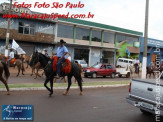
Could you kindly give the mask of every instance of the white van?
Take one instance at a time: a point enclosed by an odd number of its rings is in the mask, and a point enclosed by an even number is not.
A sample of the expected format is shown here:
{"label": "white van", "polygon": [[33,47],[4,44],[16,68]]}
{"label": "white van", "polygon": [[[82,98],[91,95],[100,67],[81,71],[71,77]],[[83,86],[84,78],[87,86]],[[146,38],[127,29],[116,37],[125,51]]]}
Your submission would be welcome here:
{"label": "white van", "polygon": [[117,62],[117,66],[126,67],[127,67],[128,64],[132,65],[133,67],[134,61],[135,60],[124,58],[118,58]]}

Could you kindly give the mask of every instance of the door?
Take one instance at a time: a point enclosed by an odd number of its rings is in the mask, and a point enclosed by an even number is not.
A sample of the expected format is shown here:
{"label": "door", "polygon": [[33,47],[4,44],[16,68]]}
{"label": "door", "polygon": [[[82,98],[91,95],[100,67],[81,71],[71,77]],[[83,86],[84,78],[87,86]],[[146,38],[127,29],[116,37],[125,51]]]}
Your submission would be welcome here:
{"label": "door", "polygon": [[151,62],[149,63],[154,62],[155,62],[156,58],[156,54],[152,54]]}
{"label": "door", "polygon": [[107,70],[107,74],[108,76],[112,74],[112,66],[111,65],[107,65],[106,70]]}
{"label": "door", "polygon": [[102,65],[98,71],[98,75],[103,76],[105,75],[106,69],[106,65]]}

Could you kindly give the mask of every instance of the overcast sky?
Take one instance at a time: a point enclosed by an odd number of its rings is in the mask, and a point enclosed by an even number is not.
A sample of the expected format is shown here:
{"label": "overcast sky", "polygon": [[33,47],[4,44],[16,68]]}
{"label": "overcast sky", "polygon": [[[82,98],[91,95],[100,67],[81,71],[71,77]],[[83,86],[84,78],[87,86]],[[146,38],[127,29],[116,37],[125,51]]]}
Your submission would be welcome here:
{"label": "overcast sky", "polygon": [[[75,3],[73,4],[80,2],[86,5],[85,6],[84,8],[69,9],[71,8],[58,8],[60,9],[51,8],[45,9],[31,8],[32,11],[34,11],[46,13],[54,13],[52,12],[64,14],[68,12],[72,13],[86,14],[89,12],[93,13],[95,15],[93,19],[88,19],[86,20],[105,24],[124,28],[142,32],[144,33],[145,12],[145,4],[146,0],[27,0],[24,2],[30,4],[28,3],[35,4],[33,3],[38,2],[42,3],[45,2],[51,4],[54,2],[58,2],[64,4],[64,5],[68,2]],[[163,9],[162,4],[163,6],[163,0],[149,0],[149,22],[148,33],[148,37],[156,39],[163,40]],[[10,2],[7,0],[1,0],[0,3],[5,2]],[[17,2],[22,3],[23,0],[16,0]]]}

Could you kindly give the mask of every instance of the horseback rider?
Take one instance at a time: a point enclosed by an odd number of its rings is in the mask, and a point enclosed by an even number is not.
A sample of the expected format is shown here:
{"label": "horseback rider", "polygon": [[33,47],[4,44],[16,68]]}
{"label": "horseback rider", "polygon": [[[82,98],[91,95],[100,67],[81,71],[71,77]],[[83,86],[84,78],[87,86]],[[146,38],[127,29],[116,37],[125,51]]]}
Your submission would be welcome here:
{"label": "horseback rider", "polygon": [[49,57],[47,51],[47,49],[44,49],[42,53],[43,54],[47,57]]}
{"label": "horseback rider", "polygon": [[10,66],[10,62],[14,57],[14,52],[12,48],[11,47],[10,51],[8,63],[8,66]]}
{"label": "horseback rider", "polygon": [[57,68],[57,73],[56,78],[59,79],[61,75],[61,70],[60,72],[61,64],[65,59],[65,56],[68,52],[68,50],[66,46],[63,45],[66,43],[65,41],[61,39],[60,41],[60,45],[57,50],[56,56],[58,57]]}

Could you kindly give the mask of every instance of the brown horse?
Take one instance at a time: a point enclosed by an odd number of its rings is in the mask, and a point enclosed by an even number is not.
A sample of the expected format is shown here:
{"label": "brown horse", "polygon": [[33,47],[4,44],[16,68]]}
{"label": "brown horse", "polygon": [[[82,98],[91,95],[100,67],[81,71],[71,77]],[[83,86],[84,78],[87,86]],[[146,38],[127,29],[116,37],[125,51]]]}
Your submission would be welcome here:
{"label": "brown horse", "polygon": [[[7,66],[6,63],[0,61],[0,81],[2,81],[2,82],[5,86],[7,90],[7,95],[9,95],[10,94],[9,88],[7,83],[7,81],[10,75],[9,70]],[[3,72],[4,72],[5,78],[3,78]],[[6,79],[5,79],[6,78]]]}

